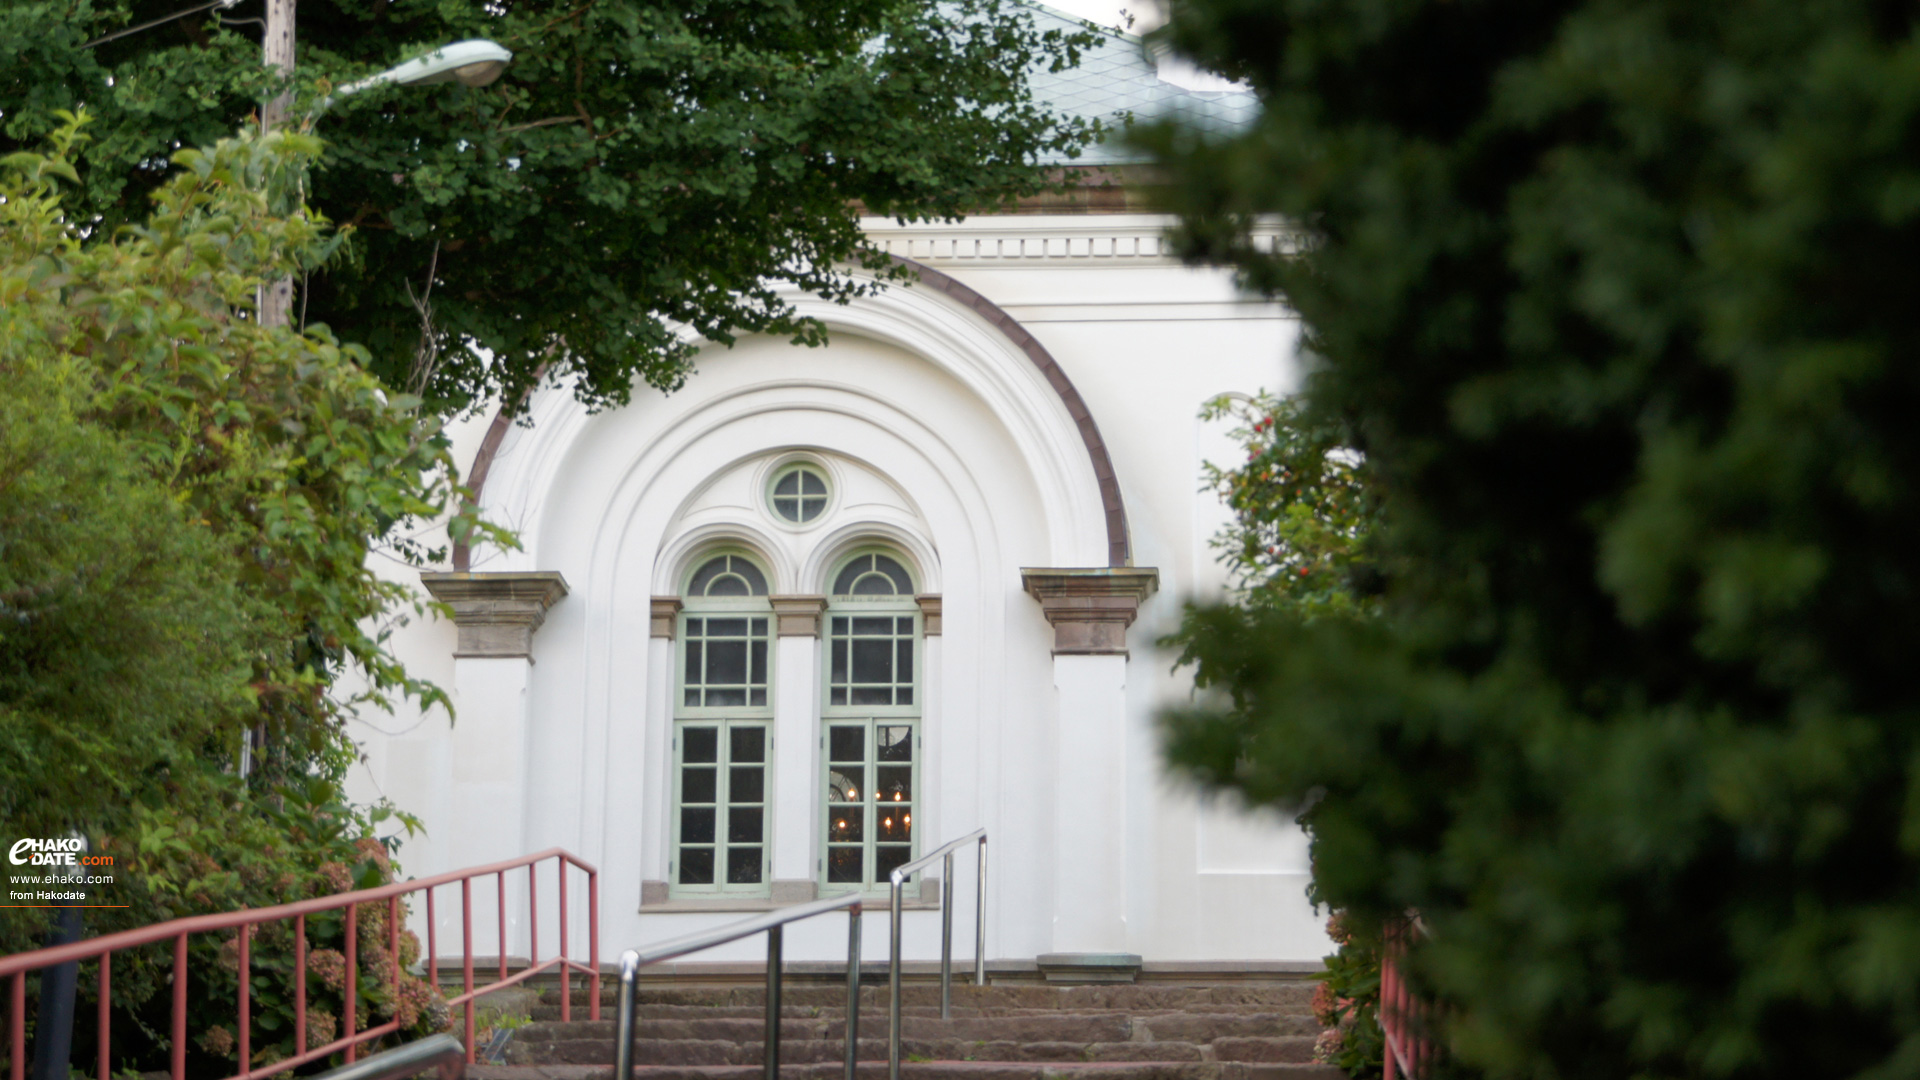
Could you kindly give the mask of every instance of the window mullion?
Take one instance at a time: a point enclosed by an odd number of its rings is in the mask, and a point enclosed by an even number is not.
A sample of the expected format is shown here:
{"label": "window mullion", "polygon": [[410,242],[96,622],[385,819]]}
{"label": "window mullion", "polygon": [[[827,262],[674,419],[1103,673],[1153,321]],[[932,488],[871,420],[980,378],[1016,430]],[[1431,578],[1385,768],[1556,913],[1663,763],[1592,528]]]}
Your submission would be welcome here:
{"label": "window mullion", "polygon": [[[730,894],[763,894],[769,886],[772,825],[766,801],[772,741],[770,693],[773,681],[772,613],[765,598],[764,574],[743,557],[730,555],[710,559],[701,573],[728,590],[696,595],[680,615],[673,748],[675,766],[671,848],[675,857],[669,886],[681,895],[713,897]],[[692,826],[703,839],[688,840],[687,742],[692,730],[709,730],[717,746],[692,767],[714,771],[710,787],[702,780],[697,794],[708,794],[712,802],[698,801],[696,815],[712,815],[710,836],[697,816]],[[751,776],[736,777],[739,753],[750,753],[757,742],[759,760],[744,763],[759,770],[758,841],[735,838],[735,804],[750,793]],[[757,846],[757,867],[744,863],[735,874],[735,862]],[[698,850],[692,880],[686,880],[688,845]],[[743,837],[753,835],[750,821],[740,822]],[[709,858],[712,868],[703,874],[699,864]]]}
{"label": "window mullion", "polygon": [[719,746],[716,785],[715,856],[714,885],[723,892],[732,886],[729,880],[730,854],[731,776],[733,725],[731,721],[720,721],[719,726]]}
{"label": "window mullion", "polygon": [[[848,843],[838,871],[829,852],[822,884],[846,888],[857,866],[862,888],[885,889],[890,868],[909,862],[921,844],[911,818],[922,808],[920,721],[925,704],[921,688],[923,625],[910,574],[893,555],[869,552],[854,555],[834,572],[824,628],[822,720],[829,732],[826,742],[831,749],[833,728],[861,731],[860,780],[866,792],[858,802],[860,833],[858,862]],[[853,765],[850,744],[843,757],[826,756],[843,773]],[[831,812],[826,814],[829,841],[834,833]]]}
{"label": "window mullion", "polygon": [[876,729],[874,721],[868,719],[866,723],[865,750],[866,759],[863,763],[864,787],[865,795],[862,861],[864,882],[874,883],[877,864],[876,832],[878,822]]}

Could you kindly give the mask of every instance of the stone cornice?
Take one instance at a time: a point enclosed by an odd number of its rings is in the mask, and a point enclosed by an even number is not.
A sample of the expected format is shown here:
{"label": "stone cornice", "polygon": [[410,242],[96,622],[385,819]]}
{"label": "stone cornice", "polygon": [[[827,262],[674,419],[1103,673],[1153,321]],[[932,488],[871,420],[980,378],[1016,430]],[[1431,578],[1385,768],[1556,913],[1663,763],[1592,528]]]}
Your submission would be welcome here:
{"label": "stone cornice", "polygon": [[530,658],[532,634],[543,624],[547,612],[570,591],[558,571],[532,571],[528,572],[482,572],[422,573],[421,581],[435,599],[451,607],[459,634],[454,656],[481,658]]}
{"label": "stone cornice", "polygon": [[818,637],[820,633],[820,619],[827,602],[825,596],[805,595],[778,595],[769,597],[769,602],[776,616],[776,634],[781,637]]}
{"label": "stone cornice", "polygon": [[662,637],[671,640],[676,635],[677,615],[683,607],[682,601],[677,597],[667,596],[654,596],[650,602],[650,637]]}
{"label": "stone cornice", "polygon": [[1150,567],[1116,567],[1108,568],[1022,568],[1023,588],[1040,602],[1043,614],[1055,630],[1054,655],[1126,655],[1126,631],[1135,619],[1141,602],[1157,590],[1158,570]]}

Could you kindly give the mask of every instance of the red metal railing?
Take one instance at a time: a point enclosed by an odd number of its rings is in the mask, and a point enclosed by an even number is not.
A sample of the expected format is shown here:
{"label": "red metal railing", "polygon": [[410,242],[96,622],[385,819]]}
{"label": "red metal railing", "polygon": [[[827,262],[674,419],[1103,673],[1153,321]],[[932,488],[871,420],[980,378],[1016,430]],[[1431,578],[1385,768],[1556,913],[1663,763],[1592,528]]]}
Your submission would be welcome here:
{"label": "red metal railing", "polygon": [[[0,958],[0,979],[11,977],[8,1034],[11,1080],[24,1080],[26,983],[29,972],[69,962],[98,960],[97,1080],[111,1080],[110,1003],[112,953],[171,939],[173,943],[171,1031],[171,1079],[185,1080],[188,970],[188,940],[191,935],[237,929],[239,983],[235,1048],[243,1070],[230,1080],[255,1080],[340,1052],[352,1063],[361,1045],[398,1030],[398,1017],[356,1033],[357,921],[359,905],[384,901],[393,991],[399,993],[399,909],[401,897],[424,892],[427,939],[424,951],[427,981],[437,990],[440,970],[434,889],[459,883],[462,909],[462,993],[446,1000],[450,1007],[463,1006],[467,1062],[474,1063],[475,999],[552,969],[560,974],[562,1020],[570,1020],[570,978],[575,970],[589,977],[591,988],[591,1020],[600,1019],[597,869],[563,850],[556,848],[511,860],[420,879],[279,906],[178,919],[102,937]],[[257,925],[294,920],[295,1048],[306,1047],[307,1013],[306,919],[310,914],[346,910],[344,1001],[341,1038],[257,1068],[251,1068],[250,940]],[[476,989],[473,944],[472,888],[474,879],[495,875],[498,889],[498,972],[496,981]],[[507,963],[506,874],[524,867],[528,875],[529,965],[509,977]],[[558,952],[544,962],[538,959],[538,864],[554,859],[558,878]],[[569,958],[568,866],[584,871],[587,877],[589,960],[585,965]]]}
{"label": "red metal railing", "polygon": [[1412,992],[1405,977],[1404,964],[1411,939],[1420,932],[1417,920],[1394,920],[1386,928],[1382,955],[1380,1020],[1385,1038],[1383,1080],[1423,1080],[1432,1073],[1440,1049],[1433,1039],[1429,1024],[1433,1007]]}

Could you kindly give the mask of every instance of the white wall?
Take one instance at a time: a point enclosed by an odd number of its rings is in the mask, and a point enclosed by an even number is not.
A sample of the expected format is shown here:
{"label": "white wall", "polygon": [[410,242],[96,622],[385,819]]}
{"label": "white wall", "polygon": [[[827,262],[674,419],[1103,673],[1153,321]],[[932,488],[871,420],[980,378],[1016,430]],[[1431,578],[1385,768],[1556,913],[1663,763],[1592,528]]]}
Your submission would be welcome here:
{"label": "white wall", "polygon": [[[775,568],[774,593],[821,593],[832,555],[865,538],[884,537],[906,551],[945,600],[945,622],[926,720],[922,843],[985,825],[993,835],[989,953],[1025,958],[1050,949],[1059,856],[1052,785],[1059,770],[1048,708],[1054,675],[1050,630],[1019,583],[1021,566],[1104,566],[1106,539],[1091,469],[1070,418],[1024,357],[978,316],[928,289],[897,290],[846,309],[802,301],[836,328],[831,345],[814,350],[762,338],[703,353],[699,372],[675,395],[640,394],[628,408],[587,416],[559,389],[535,401],[535,427],[508,435],[485,491],[489,512],[523,530],[523,553],[477,552],[473,569],[560,570],[572,588],[536,636],[526,692],[529,738],[493,743],[489,762],[455,762],[444,716],[387,718],[356,729],[370,760],[354,777],[360,794],[376,789],[427,820],[429,833],[401,853],[412,874],[452,869],[472,792],[459,790],[463,773],[522,769],[530,792],[518,848],[566,847],[601,866],[602,954],[740,917],[731,913],[644,914],[638,906],[640,880],[665,878],[665,748],[671,651],[648,639],[648,598],[667,593],[701,543],[725,538],[763,551]],[[1314,960],[1330,949],[1305,899],[1305,846],[1293,825],[1206,803],[1164,778],[1155,750],[1154,710],[1185,698],[1189,685],[1152,642],[1173,626],[1185,597],[1218,595],[1222,577],[1204,543],[1221,518],[1217,500],[1199,490],[1199,461],[1232,445],[1195,419],[1202,402],[1220,392],[1290,388],[1296,324],[1281,307],[1238,296],[1225,273],[1187,269],[1158,254],[1159,218],[1115,215],[1092,218],[1002,218],[906,229],[869,221],[876,237],[974,288],[1018,319],[1051,352],[1085,399],[1107,443],[1125,497],[1136,565],[1158,567],[1162,585],[1130,633],[1121,744],[1107,755],[1125,793],[1116,842],[1124,862],[1126,943],[1151,960]],[[810,532],[774,528],[758,504],[762,472],[781,452],[818,452],[834,471],[840,498],[832,522]],[[452,627],[417,624],[401,632],[397,649],[416,669],[451,686]],[[789,959],[831,959],[844,953],[845,924],[837,919],[789,934]],[[811,865],[814,829],[780,822],[776,866]],[[908,955],[935,956],[938,931],[929,913],[912,916]],[[755,959],[762,946],[746,942],[703,959]],[[864,954],[885,956],[884,933],[874,919]],[[970,871],[961,871],[959,916],[971,918]],[[473,421],[457,437],[468,455],[485,420]]]}

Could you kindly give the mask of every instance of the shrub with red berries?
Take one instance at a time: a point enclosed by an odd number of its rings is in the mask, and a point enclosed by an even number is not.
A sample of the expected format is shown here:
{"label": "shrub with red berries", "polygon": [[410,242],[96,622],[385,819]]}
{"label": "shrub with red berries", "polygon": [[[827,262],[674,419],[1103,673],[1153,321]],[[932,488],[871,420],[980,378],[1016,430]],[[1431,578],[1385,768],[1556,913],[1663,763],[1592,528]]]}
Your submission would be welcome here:
{"label": "shrub with red berries", "polygon": [[1226,394],[1206,404],[1202,419],[1241,421],[1231,434],[1246,450],[1246,462],[1231,468],[1208,462],[1202,467],[1205,480],[1233,512],[1233,521],[1211,540],[1248,604],[1289,608],[1309,616],[1370,613],[1375,603],[1377,573],[1366,553],[1366,541],[1375,524],[1378,504],[1369,487],[1371,476],[1365,458],[1346,448],[1341,432],[1327,424],[1310,420],[1295,401],[1262,394],[1251,399]]}
{"label": "shrub with red berries", "polygon": [[[1239,661],[1258,645],[1251,628],[1260,617],[1281,614],[1306,621],[1367,621],[1378,612],[1382,578],[1370,554],[1369,541],[1379,521],[1379,501],[1366,457],[1352,450],[1338,425],[1307,413],[1297,401],[1263,394],[1250,399],[1226,395],[1207,403],[1202,419],[1240,421],[1231,434],[1247,450],[1245,463],[1232,467],[1205,465],[1205,480],[1233,512],[1232,521],[1212,541],[1237,585],[1233,604],[1189,609],[1178,632],[1163,643],[1183,648],[1182,662],[1197,662],[1196,683],[1205,688],[1247,674]],[[1339,949],[1326,959],[1327,970],[1314,998],[1314,1013],[1326,1030],[1316,1043],[1314,1060],[1338,1066],[1356,1079],[1381,1076],[1384,1040],[1378,1021],[1381,952],[1378,931],[1364,932],[1343,912],[1335,911],[1326,930]],[[1256,803],[1263,800],[1254,775],[1202,776],[1217,786],[1235,787]],[[1244,745],[1223,746],[1225,759],[1248,760]],[[1298,820],[1313,835],[1312,810]],[[1245,732],[1233,728],[1226,736],[1240,739]]]}

